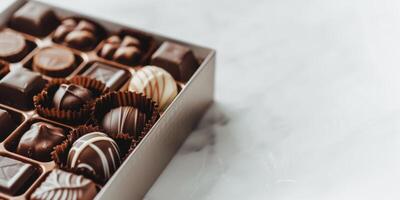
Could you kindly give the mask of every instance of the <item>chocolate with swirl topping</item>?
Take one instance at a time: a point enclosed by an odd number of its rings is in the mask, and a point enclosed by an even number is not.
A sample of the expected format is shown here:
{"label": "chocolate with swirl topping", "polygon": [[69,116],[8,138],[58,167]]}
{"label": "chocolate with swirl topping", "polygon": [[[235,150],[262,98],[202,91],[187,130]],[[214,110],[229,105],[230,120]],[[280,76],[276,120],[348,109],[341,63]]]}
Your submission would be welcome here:
{"label": "chocolate with swirl topping", "polygon": [[31,195],[30,199],[35,200],[55,199],[64,200],[80,200],[93,199],[97,193],[96,187],[95,183],[88,179],[83,177],[84,176],[77,175],[57,169],[53,169],[44,181]]}

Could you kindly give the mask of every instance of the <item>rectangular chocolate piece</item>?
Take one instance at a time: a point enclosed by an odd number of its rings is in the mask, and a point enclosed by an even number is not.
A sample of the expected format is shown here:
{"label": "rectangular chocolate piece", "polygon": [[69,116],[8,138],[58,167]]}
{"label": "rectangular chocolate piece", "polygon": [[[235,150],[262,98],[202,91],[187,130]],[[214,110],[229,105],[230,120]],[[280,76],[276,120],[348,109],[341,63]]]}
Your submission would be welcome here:
{"label": "rectangular chocolate piece", "polygon": [[33,96],[40,92],[45,85],[45,81],[39,73],[34,72],[24,69],[20,68],[12,71],[8,73],[5,77],[0,80],[0,102],[17,107],[21,109],[27,110],[33,108]]}
{"label": "rectangular chocolate piece", "polygon": [[23,187],[24,186],[26,181],[30,179],[34,174],[35,169],[34,168],[31,164],[26,163],[10,158],[4,156],[0,156],[0,189],[1,191],[11,195],[14,195],[20,192],[20,191]]}
{"label": "rectangular chocolate piece", "polygon": [[26,33],[36,36],[45,36],[49,34],[59,23],[59,21],[55,14],[49,7],[35,3],[28,2],[16,12],[14,14],[11,19],[10,26],[14,29]]}
{"label": "rectangular chocolate piece", "polygon": [[189,80],[199,66],[199,65],[191,49],[182,45],[170,42],[164,42],[157,50],[152,56],[151,60],[151,64],[165,69],[167,71],[173,76],[175,80],[181,81],[185,82]]}
{"label": "rectangular chocolate piece", "polygon": [[106,84],[106,86],[110,88],[112,90],[116,90],[120,87],[128,80],[130,76],[128,72],[122,69],[120,69],[107,65],[103,63],[96,62],[91,65],[89,69],[85,71],[82,75],[85,76],[101,81]]}
{"label": "rectangular chocolate piece", "polygon": [[15,125],[12,119],[12,117],[7,111],[0,108],[0,140],[2,140],[6,138],[10,133],[14,127]]}

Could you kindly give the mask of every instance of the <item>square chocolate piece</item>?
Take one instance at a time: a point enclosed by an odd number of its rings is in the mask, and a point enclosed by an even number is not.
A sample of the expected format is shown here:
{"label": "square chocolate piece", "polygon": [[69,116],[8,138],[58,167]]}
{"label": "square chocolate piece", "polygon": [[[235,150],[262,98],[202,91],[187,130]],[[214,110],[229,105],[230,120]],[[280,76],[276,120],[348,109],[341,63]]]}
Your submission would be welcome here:
{"label": "square chocolate piece", "polygon": [[59,23],[59,21],[55,14],[48,6],[42,5],[36,3],[28,2],[16,12],[14,14],[11,19],[10,25],[13,29],[30,34],[36,36],[42,37],[47,35],[57,27]]}
{"label": "square chocolate piece", "polygon": [[1,191],[10,195],[14,195],[20,192],[23,187],[25,184],[25,182],[29,180],[35,173],[35,168],[30,164],[26,163],[10,158],[4,156],[0,156],[0,189]]}
{"label": "square chocolate piece", "polygon": [[30,199],[35,200],[58,199],[65,197],[61,199],[85,200],[92,199],[96,196],[97,192],[95,183],[88,179],[82,176],[63,171],[58,169],[53,169],[41,185],[34,191],[30,197]]}
{"label": "square chocolate piece", "polygon": [[130,76],[128,72],[122,69],[120,69],[102,63],[96,62],[91,65],[89,69],[85,71],[82,75],[85,76],[101,81],[106,84],[106,86],[110,88],[112,90],[116,90],[120,87],[128,80]]}
{"label": "square chocolate piece", "polygon": [[0,80],[0,102],[20,108],[26,110],[30,110],[33,106],[33,96],[40,92],[45,85],[45,81],[39,73],[33,72],[26,69],[21,68],[12,71],[5,76],[5,77]]}
{"label": "square chocolate piece", "polygon": [[171,74],[176,80],[185,82],[189,80],[196,70],[199,65],[191,49],[182,45],[170,42],[164,42],[152,56],[151,60],[151,64],[159,67],[163,68]]}

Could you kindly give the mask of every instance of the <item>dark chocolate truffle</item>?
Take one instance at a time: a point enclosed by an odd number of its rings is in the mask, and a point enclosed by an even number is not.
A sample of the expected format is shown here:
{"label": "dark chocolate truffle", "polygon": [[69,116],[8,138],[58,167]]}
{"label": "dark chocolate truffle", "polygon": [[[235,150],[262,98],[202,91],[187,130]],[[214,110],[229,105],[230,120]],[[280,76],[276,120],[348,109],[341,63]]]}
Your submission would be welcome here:
{"label": "dark chocolate truffle", "polygon": [[73,52],[69,49],[56,47],[50,47],[48,48],[40,49],[36,54],[33,59],[33,69],[46,75],[56,77],[61,77],[66,76],[73,71],[74,67],[75,59]]}
{"label": "dark chocolate truffle", "polygon": [[34,72],[21,68],[12,71],[7,74],[4,78],[0,80],[0,102],[7,104],[12,105],[25,110],[33,108],[33,96],[40,92],[44,86],[46,82],[40,75],[39,73]]}
{"label": "dark chocolate truffle", "polygon": [[51,199],[66,200],[85,200],[92,199],[96,196],[97,192],[96,186],[94,182],[82,176],[63,171],[58,169],[53,169],[48,175],[38,188],[34,191],[30,197],[30,199],[35,200],[47,200]]}
{"label": "dark chocolate truffle", "polygon": [[119,149],[115,141],[109,137],[105,134],[100,132],[92,132],[84,135],[74,142],[69,152],[67,162],[68,167],[75,169],[83,168],[90,171],[94,175],[100,179],[105,181],[108,180],[117,169],[121,163],[121,161],[119,153]]}
{"label": "dark chocolate truffle", "polygon": [[128,134],[136,138],[139,137],[145,125],[146,121],[146,115],[142,112],[135,108],[130,106],[124,106],[122,107],[118,107],[111,110],[105,115],[101,123],[103,128],[107,133],[112,134]]}
{"label": "dark chocolate truffle", "polygon": [[196,70],[199,65],[193,53],[189,48],[176,43],[168,42],[164,42],[159,48],[152,56],[151,60],[151,64],[163,68],[171,74],[176,80],[185,82],[189,80]]}
{"label": "dark chocolate truffle", "polygon": [[126,35],[128,36],[123,37],[122,42],[121,40],[118,36],[114,35],[105,40],[104,43],[99,52],[99,56],[109,60],[115,61],[123,64],[130,65],[134,65],[139,63],[141,59],[142,53],[140,49],[141,45],[140,41],[136,38],[131,36]]}
{"label": "dark chocolate truffle", "polygon": [[24,37],[20,34],[10,31],[4,31],[0,32],[0,58],[6,60],[10,62],[17,62],[21,60],[28,52],[28,48]]}
{"label": "dark chocolate truffle", "polygon": [[92,94],[90,90],[78,85],[72,84],[61,84],[59,88],[56,92],[53,98],[53,105],[58,109],[65,109],[78,110],[85,104],[92,100],[93,98]]}
{"label": "dark chocolate truffle", "polygon": [[55,14],[49,7],[35,3],[28,2],[16,12],[12,16],[10,25],[13,29],[33,35],[38,36],[45,36],[51,32],[59,23],[59,21]]}
{"label": "dark chocolate truffle", "polygon": [[0,108],[0,138],[1,140],[5,138],[6,138],[13,128],[14,128],[15,124],[12,118],[12,117],[7,111]]}
{"label": "dark chocolate truffle", "polygon": [[94,48],[102,35],[101,30],[98,26],[86,20],[72,19],[65,19],[62,23],[56,30],[53,35],[53,40],[59,43],[62,43],[73,48],[86,51],[86,50],[90,50]]}
{"label": "dark chocolate truffle", "polygon": [[0,191],[6,193],[10,195],[14,195],[20,193],[22,188],[26,184],[25,182],[29,180],[34,174],[35,170],[33,166],[30,164],[19,161],[8,157],[2,156],[0,154]]}
{"label": "dark chocolate truffle", "polygon": [[110,88],[112,90],[116,90],[120,87],[128,80],[130,76],[128,72],[122,69],[116,68],[103,63],[95,62],[90,67],[90,68],[85,71],[82,75],[94,79],[101,81],[106,84],[106,86]]}
{"label": "dark chocolate truffle", "polygon": [[55,146],[61,143],[65,138],[65,134],[63,129],[44,122],[39,122],[32,124],[29,130],[25,132],[21,138],[17,147],[17,153],[40,161],[46,162],[51,160],[51,156],[50,154]]}

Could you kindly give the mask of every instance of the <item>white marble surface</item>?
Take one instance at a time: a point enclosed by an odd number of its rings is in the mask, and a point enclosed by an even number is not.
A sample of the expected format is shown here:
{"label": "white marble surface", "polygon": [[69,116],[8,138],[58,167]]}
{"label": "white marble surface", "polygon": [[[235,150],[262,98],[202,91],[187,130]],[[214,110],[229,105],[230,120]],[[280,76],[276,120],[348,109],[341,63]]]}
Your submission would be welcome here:
{"label": "white marble surface", "polygon": [[174,37],[216,48],[218,52],[216,103],[198,128],[189,138],[146,197],[147,200],[175,199],[189,200],[249,199],[400,199],[400,2],[396,0],[302,0],[253,0],[249,1],[215,0],[190,1],[186,0],[161,1],[157,0],[113,0],[81,1],[57,0],[57,4]]}

